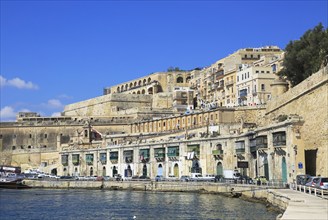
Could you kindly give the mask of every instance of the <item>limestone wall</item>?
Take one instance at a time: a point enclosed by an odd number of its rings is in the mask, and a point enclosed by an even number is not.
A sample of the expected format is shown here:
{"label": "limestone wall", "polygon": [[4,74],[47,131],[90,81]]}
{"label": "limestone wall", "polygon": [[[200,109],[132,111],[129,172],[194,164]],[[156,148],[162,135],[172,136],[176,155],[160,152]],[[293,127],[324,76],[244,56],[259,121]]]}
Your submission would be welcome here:
{"label": "limestone wall", "polygon": [[273,118],[276,118],[280,115],[287,115],[296,114],[302,117],[304,121],[303,125],[299,127],[299,133],[297,149],[299,153],[303,154],[305,150],[314,149],[318,149],[317,153],[316,170],[317,170],[316,175],[328,176],[328,168],[327,164],[328,152],[328,114],[327,110],[328,106],[328,66],[321,70],[290,90],[267,103],[266,119],[267,118],[266,122],[269,126]]}
{"label": "limestone wall", "polygon": [[150,107],[152,98],[150,95],[124,94],[112,94],[108,95],[104,95],[91,99],[76,103],[65,106],[64,112],[65,116],[111,116],[112,112],[117,112],[117,111],[131,108],[136,107]]}

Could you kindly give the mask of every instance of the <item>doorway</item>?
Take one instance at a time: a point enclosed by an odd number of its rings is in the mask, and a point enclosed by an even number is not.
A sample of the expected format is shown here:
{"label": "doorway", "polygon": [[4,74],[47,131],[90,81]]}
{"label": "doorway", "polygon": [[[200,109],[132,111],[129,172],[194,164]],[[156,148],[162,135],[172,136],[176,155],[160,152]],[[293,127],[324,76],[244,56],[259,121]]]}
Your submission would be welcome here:
{"label": "doorway", "polygon": [[316,176],[316,163],[317,153],[317,149],[313,150],[305,150],[305,174],[308,174],[312,176]]}
{"label": "doorway", "polygon": [[157,171],[157,175],[158,175],[162,176],[163,174],[163,169],[162,164],[159,164],[158,167]]}
{"label": "doorway", "polygon": [[144,164],[142,174],[143,176],[147,176],[147,166],[145,165]]}
{"label": "doorway", "polygon": [[286,183],[287,181],[287,168],[286,161],[285,157],[282,157],[282,181]]}
{"label": "doorway", "polygon": [[221,162],[218,162],[217,167],[217,175],[222,176],[223,176],[223,167]]}
{"label": "doorway", "polygon": [[174,175],[175,177],[179,177],[179,168],[178,164],[175,164],[174,167]]}

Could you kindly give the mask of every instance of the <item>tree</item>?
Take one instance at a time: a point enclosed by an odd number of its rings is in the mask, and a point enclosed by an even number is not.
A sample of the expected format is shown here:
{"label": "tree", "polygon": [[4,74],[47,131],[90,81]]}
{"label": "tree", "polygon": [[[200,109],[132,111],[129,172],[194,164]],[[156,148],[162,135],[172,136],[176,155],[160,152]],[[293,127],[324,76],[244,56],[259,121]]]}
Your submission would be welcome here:
{"label": "tree", "polygon": [[289,43],[285,49],[285,56],[283,62],[283,68],[280,72],[280,76],[285,76],[291,83],[294,86],[301,82],[308,77],[319,70],[322,64],[328,55],[328,29],[324,29],[323,25],[320,22],[316,27],[305,32],[303,36],[299,40],[291,41]]}

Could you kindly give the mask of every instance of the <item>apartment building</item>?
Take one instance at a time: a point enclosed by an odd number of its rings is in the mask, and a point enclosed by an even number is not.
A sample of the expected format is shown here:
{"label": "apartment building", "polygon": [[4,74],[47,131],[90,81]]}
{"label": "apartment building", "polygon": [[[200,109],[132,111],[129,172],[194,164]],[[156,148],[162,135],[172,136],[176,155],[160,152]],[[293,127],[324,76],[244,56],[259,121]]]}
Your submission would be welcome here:
{"label": "apartment building", "polygon": [[274,80],[278,78],[278,76],[272,72],[272,68],[269,66],[263,67],[265,66],[252,66],[248,67],[248,65],[244,65],[242,70],[237,72],[236,88],[237,96],[237,106],[252,106],[264,104],[271,98],[271,89],[270,85]]}

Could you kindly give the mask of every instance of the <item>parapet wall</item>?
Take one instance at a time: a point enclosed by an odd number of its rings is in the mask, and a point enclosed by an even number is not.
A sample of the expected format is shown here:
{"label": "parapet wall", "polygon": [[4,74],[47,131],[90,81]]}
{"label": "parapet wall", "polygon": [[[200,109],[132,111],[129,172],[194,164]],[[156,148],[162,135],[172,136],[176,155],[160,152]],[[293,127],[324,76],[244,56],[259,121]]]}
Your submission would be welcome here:
{"label": "parapet wall", "polygon": [[321,86],[322,86],[327,83],[328,79],[328,66],[326,66],[326,67],[320,70],[316,73],[306,79],[302,82],[285,93],[276,97],[272,98],[267,104],[267,110],[266,114],[269,114],[289,104],[295,100],[301,98],[307,94],[308,93]]}
{"label": "parapet wall", "polygon": [[113,112],[117,112],[124,109],[128,109],[136,107],[147,107],[151,106],[152,98],[150,95],[124,94],[111,94],[109,95],[105,95],[94,98],[65,106],[64,113],[65,116],[77,116],[82,115],[87,117],[90,116],[111,116]]}

